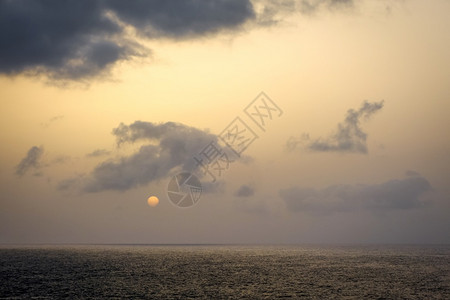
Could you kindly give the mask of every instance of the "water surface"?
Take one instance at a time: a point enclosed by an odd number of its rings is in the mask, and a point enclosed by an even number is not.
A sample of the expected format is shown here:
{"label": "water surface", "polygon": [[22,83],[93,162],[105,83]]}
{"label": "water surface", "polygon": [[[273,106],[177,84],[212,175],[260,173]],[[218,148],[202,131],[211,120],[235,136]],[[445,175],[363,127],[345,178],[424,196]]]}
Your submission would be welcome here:
{"label": "water surface", "polygon": [[450,299],[450,246],[217,246],[148,246],[126,245],[72,246],[0,246],[0,299],[58,298],[212,298],[216,299],[225,298],[294,298],[317,299],[330,298],[353,299]]}

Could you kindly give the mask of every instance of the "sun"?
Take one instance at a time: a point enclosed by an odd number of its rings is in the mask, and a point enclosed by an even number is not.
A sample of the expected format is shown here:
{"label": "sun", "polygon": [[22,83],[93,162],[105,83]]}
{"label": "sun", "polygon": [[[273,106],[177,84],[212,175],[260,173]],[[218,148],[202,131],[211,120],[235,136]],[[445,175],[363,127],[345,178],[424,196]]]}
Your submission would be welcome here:
{"label": "sun", "polygon": [[159,201],[159,199],[155,196],[150,196],[147,200],[147,202],[149,206],[154,207],[158,205]]}

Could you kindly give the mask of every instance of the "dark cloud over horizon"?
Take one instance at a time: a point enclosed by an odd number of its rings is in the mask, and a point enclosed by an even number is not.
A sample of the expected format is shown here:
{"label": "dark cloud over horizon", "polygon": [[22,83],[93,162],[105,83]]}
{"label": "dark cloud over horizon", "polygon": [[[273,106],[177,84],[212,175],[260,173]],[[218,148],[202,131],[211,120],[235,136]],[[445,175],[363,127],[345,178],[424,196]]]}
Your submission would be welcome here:
{"label": "dark cloud over horizon", "polygon": [[44,151],[43,147],[33,146],[28,151],[26,155],[20,162],[16,167],[16,175],[21,176],[25,175],[28,171],[32,169],[37,170],[41,167],[41,163],[40,161],[44,152]]}
{"label": "dark cloud over horizon", "polygon": [[338,124],[336,131],[327,138],[310,139],[309,134],[304,134],[301,138],[291,137],[287,143],[287,149],[292,151],[299,147],[314,152],[336,152],[359,153],[368,154],[367,141],[367,134],[361,127],[361,123],[368,120],[373,114],[382,109],[384,105],[384,101],[376,102],[372,102],[364,101],[358,110],[350,109],[348,110],[344,121]]}
{"label": "dark cloud over horizon", "polygon": [[364,210],[376,212],[379,211],[404,210],[424,207],[427,203],[421,199],[421,196],[432,189],[431,185],[426,178],[418,175],[414,177],[407,173],[407,177],[403,179],[390,180],[380,184],[366,185],[362,184],[350,185],[335,185],[320,189],[293,187],[280,190],[279,195],[284,201],[288,210],[296,212],[328,213],[337,212],[350,212]]}

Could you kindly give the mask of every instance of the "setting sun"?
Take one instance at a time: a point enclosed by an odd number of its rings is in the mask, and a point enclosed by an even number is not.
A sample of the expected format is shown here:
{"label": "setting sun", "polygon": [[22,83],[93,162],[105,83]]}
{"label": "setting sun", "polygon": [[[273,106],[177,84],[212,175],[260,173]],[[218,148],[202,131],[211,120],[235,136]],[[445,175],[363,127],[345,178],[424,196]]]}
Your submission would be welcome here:
{"label": "setting sun", "polygon": [[34,0],[0,0],[0,209],[0,299],[45,298],[183,298],[323,298],[450,299],[450,117],[450,0],[165,0]]}
{"label": "setting sun", "polygon": [[148,198],[147,201],[148,205],[152,207],[155,207],[157,204],[158,206],[159,200],[156,196],[152,196]]}

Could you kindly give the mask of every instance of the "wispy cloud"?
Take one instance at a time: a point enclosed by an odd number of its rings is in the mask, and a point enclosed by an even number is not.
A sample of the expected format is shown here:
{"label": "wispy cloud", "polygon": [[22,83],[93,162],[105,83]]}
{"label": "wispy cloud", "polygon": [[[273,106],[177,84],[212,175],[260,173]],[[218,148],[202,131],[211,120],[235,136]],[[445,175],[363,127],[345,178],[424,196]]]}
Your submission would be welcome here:
{"label": "wispy cloud", "polygon": [[22,176],[26,174],[28,171],[32,169],[37,170],[41,167],[41,165],[40,161],[44,152],[44,151],[43,147],[33,146],[28,151],[26,155],[20,162],[16,167],[16,173],[18,176]]}
{"label": "wispy cloud", "polygon": [[97,149],[93,151],[87,154],[86,153],[86,157],[99,157],[106,156],[112,153],[111,152],[111,151],[104,149]]}
{"label": "wispy cloud", "polygon": [[278,25],[288,16],[296,13],[304,15],[313,15],[318,13],[323,10],[331,11],[335,11],[354,7],[354,0],[282,0],[278,1],[264,0],[255,0],[253,1],[256,13],[256,25],[265,27]]}
{"label": "wispy cloud", "polygon": [[364,101],[359,110],[349,109],[347,113],[345,120],[338,124],[336,131],[327,138],[321,138],[311,139],[308,134],[304,134],[301,138],[291,137],[287,142],[287,149],[291,151],[297,148],[303,148],[310,151],[317,152],[337,152],[360,153],[368,153],[367,142],[367,134],[361,127],[361,123],[368,120],[373,114],[382,109],[384,105],[384,101],[376,102],[372,102]]}
{"label": "wispy cloud", "polygon": [[64,118],[64,116],[62,115],[58,115],[56,116],[55,116],[49,119],[45,122],[42,122],[41,125],[42,127],[46,128],[48,127],[53,123]]}

